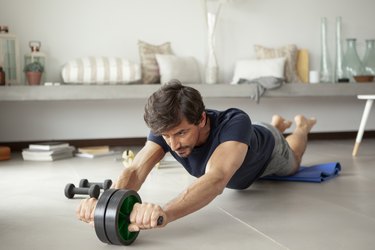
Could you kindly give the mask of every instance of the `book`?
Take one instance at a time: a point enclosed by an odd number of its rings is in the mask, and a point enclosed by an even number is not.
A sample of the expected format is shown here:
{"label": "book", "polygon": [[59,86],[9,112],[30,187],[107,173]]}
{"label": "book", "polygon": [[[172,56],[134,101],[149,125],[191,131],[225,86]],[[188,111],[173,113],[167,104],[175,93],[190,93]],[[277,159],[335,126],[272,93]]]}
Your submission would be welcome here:
{"label": "book", "polygon": [[89,158],[94,158],[106,156],[115,154],[116,153],[118,152],[111,150],[109,146],[105,145],[106,146],[97,146],[81,147],[77,149],[77,153],[74,155],[78,157]]}
{"label": "book", "polygon": [[117,153],[116,151],[110,151],[106,152],[88,152],[86,153],[82,152],[82,153],[78,152],[74,155],[77,157],[88,158],[96,158],[106,156],[113,155]]}
{"label": "book", "polygon": [[72,146],[68,146],[69,147],[55,149],[53,150],[30,149],[30,148],[23,149],[22,154],[22,156],[24,160],[35,161],[52,161],[67,158],[69,158],[73,157],[73,153],[76,149]]}
{"label": "book", "polygon": [[79,153],[87,153],[94,154],[105,153],[110,152],[110,150],[109,146],[91,146],[87,147],[79,147],[78,150]]}
{"label": "book", "polygon": [[53,141],[49,142],[44,142],[32,144],[29,145],[29,149],[36,150],[52,150],[61,148],[65,148],[69,147],[69,143]]}

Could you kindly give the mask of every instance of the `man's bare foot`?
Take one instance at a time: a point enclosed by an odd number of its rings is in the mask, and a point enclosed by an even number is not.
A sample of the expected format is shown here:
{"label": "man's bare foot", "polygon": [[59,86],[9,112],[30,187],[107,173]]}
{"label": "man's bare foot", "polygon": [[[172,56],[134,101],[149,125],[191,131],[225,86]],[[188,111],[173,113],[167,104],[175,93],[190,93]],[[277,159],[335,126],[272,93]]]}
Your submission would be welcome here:
{"label": "man's bare foot", "polygon": [[313,117],[309,118],[304,117],[306,116],[300,115],[296,115],[294,119],[296,123],[296,127],[299,128],[306,129],[306,132],[309,133],[314,125],[317,123],[317,119]]}
{"label": "man's bare foot", "polygon": [[279,115],[273,115],[271,124],[275,127],[282,133],[284,133],[286,129],[290,128],[292,124],[292,121],[285,120],[284,118]]}

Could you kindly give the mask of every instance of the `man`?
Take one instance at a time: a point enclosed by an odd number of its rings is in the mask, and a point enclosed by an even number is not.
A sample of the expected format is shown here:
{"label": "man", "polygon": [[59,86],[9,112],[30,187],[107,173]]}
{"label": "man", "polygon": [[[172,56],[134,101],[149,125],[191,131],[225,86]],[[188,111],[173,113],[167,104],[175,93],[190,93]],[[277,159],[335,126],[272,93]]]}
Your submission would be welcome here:
{"label": "man", "polygon": [[[263,123],[253,125],[248,115],[239,109],[230,109],[223,111],[205,109],[200,93],[192,87],[183,86],[178,80],[172,80],[150,96],[145,107],[144,119],[151,131],[145,145],[135,157],[130,166],[122,171],[114,188],[124,188],[138,191],[153,167],[169,152],[176,158],[190,174],[198,178],[186,190],[163,207],[151,203],[135,204],[130,216],[131,223],[128,229],[132,231],[162,227],[175,220],[201,209],[223,192],[224,188],[247,189],[257,178],[271,174],[282,175],[291,175],[298,171],[307,143],[307,135],[316,122],[314,118],[308,119],[300,115],[295,117],[296,129],[285,139],[282,134],[292,123],[277,115],[273,116],[271,125]],[[96,198],[83,200],[77,210],[77,217],[86,222],[92,222],[96,203]],[[163,224],[158,226],[157,221],[160,215],[164,217]]]}

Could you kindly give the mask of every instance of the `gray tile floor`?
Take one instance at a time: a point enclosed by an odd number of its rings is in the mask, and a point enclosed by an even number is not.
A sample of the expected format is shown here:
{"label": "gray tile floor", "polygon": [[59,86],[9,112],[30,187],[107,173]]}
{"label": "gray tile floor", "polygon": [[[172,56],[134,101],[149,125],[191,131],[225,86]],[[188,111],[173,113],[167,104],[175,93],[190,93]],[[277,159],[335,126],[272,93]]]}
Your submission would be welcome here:
{"label": "gray tile floor", "polygon": [[[306,249],[374,249],[375,241],[375,139],[364,139],[357,158],[352,158],[351,153],[353,145],[353,140],[321,141],[313,141],[309,144],[303,164],[307,165],[332,161],[339,161],[343,168],[341,174],[336,178],[321,184],[311,183],[257,181],[250,189],[243,191],[227,190],[211,204],[196,213],[170,224],[166,228],[141,232],[136,241],[130,248],[135,249]],[[118,249],[119,247],[104,244],[98,240],[92,227],[75,219],[75,210],[81,198],[69,200],[63,194],[64,185],[70,182],[78,184],[81,178],[99,181],[109,178],[115,179],[122,167],[121,163],[115,160],[116,156],[94,159],[75,158],[53,162],[24,162],[19,155],[14,155],[11,161],[0,162],[0,249]],[[194,180],[178,167],[163,167],[153,171],[139,193],[144,201],[163,204],[176,195]]]}

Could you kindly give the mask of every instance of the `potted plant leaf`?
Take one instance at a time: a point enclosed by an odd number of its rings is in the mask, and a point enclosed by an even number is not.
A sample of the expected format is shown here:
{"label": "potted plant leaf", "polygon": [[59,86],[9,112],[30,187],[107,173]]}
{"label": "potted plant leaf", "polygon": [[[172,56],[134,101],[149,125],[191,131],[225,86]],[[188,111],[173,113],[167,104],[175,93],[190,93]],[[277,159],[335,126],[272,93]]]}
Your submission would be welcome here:
{"label": "potted plant leaf", "polygon": [[24,70],[27,80],[29,85],[40,85],[42,75],[44,71],[44,67],[39,61],[35,61],[25,65]]}

